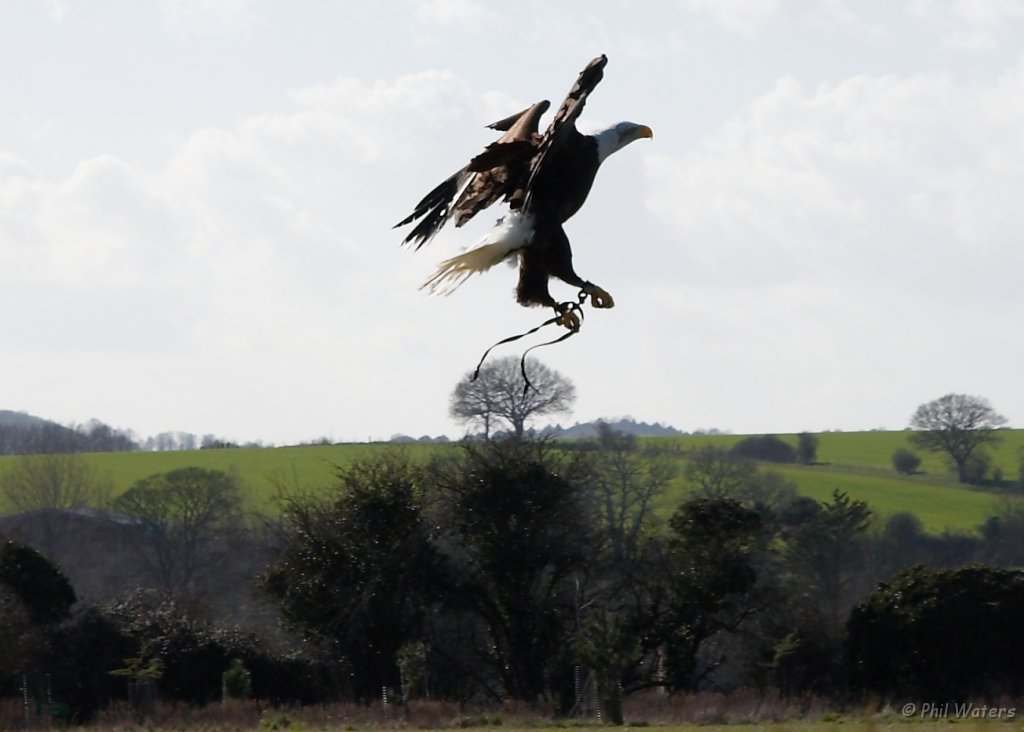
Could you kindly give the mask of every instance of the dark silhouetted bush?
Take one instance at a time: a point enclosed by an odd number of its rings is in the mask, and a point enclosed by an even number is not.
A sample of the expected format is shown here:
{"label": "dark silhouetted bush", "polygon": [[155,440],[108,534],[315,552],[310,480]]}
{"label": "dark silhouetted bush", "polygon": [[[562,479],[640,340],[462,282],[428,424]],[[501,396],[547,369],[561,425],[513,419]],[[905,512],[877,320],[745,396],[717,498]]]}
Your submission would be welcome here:
{"label": "dark silhouetted bush", "polygon": [[739,456],[752,459],[778,463],[793,463],[797,461],[797,449],[774,435],[764,435],[757,437],[749,437],[742,440],[733,447],[732,451]]}
{"label": "dark silhouetted bush", "polygon": [[0,583],[14,592],[24,605],[32,623],[43,625],[54,624],[68,617],[72,606],[76,601],[76,595],[69,581],[57,567],[31,547],[8,541],[0,546]]}
{"label": "dark silhouetted bush", "polygon": [[902,474],[909,475],[916,472],[921,462],[921,458],[911,451],[905,448],[900,448],[893,453],[891,460],[896,471]]}
{"label": "dark silhouetted bush", "polygon": [[898,573],[890,583],[884,584],[852,612],[848,626],[848,650],[855,685],[896,698],[914,696],[956,701],[994,694],[1019,694],[1024,688],[1024,672],[1019,661],[1024,641],[1024,571],[978,566],[937,572],[919,566]]}
{"label": "dark silhouetted bush", "polygon": [[798,444],[797,449],[799,458],[802,463],[806,465],[811,465],[815,463],[817,459],[817,452],[819,441],[817,436],[808,432],[803,432],[798,435]]}

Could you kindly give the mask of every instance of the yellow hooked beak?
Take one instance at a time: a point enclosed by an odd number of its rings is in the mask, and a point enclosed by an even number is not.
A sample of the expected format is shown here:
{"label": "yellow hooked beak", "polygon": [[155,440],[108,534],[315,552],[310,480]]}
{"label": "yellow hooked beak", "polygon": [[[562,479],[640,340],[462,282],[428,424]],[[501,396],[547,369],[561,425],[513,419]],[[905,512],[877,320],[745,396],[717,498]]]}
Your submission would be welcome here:
{"label": "yellow hooked beak", "polygon": [[637,138],[646,138],[653,139],[654,135],[650,127],[644,125],[640,125],[637,130]]}

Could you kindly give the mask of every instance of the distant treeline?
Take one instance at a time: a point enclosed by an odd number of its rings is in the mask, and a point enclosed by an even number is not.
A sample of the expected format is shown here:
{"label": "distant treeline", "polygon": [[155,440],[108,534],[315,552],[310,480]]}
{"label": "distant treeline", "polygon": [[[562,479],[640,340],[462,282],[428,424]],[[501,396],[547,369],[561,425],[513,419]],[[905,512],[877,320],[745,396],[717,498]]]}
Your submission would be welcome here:
{"label": "distant treeline", "polygon": [[70,427],[44,420],[28,420],[20,423],[0,423],[0,454],[9,455],[130,451],[140,449],[140,445],[129,434],[94,420],[84,425]]}
{"label": "distant treeline", "polygon": [[[91,420],[85,424],[65,426],[52,421],[9,410],[0,410],[0,455],[25,455],[100,452],[157,451],[184,451],[188,450],[234,448],[240,445],[212,434],[200,435],[178,431],[170,431],[140,439],[129,430],[118,429],[97,420]],[[260,443],[247,443],[245,447],[260,447]]]}

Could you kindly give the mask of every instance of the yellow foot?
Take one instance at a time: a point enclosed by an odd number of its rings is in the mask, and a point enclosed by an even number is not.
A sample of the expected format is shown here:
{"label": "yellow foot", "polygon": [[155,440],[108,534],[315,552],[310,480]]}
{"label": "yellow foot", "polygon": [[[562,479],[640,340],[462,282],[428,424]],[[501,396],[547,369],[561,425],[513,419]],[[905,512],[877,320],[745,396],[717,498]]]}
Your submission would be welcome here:
{"label": "yellow foot", "polygon": [[575,331],[579,330],[581,323],[580,317],[575,311],[577,307],[575,303],[568,302],[566,303],[561,303],[555,306],[556,312],[556,318],[555,323],[564,327],[571,331]]}
{"label": "yellow foot", "polygon": [[593,307],[603,309],[614,307],[614,301],[611,295],[602,288],[587,282],[582,291],[590,296]]}

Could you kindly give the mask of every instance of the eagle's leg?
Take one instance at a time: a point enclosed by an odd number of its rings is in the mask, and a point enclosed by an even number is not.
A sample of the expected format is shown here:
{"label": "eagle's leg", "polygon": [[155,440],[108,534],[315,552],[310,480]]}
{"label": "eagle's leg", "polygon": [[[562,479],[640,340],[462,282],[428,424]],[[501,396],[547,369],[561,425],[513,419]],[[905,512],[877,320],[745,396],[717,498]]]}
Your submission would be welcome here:
{"label": "eagle's leg", "polygon": [[579,304],[572,302],[564,302],[562,303],[556,303],[554,306],[556,313],[555,323],[564,327],[571,331],[579,331],[581,324],[581,320],[579,316],[576,312],[579,308]]}
{"label": "eagle's leg", "polygon": [[584,282],[582,286],[581,294],[585,294],[590,296],[592,305],[596,308],[606,309],[614,307],[614,300],[610,294],[602,288],[589,282]]}

